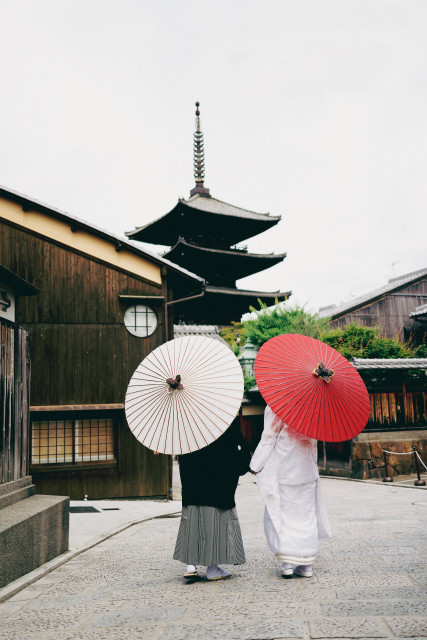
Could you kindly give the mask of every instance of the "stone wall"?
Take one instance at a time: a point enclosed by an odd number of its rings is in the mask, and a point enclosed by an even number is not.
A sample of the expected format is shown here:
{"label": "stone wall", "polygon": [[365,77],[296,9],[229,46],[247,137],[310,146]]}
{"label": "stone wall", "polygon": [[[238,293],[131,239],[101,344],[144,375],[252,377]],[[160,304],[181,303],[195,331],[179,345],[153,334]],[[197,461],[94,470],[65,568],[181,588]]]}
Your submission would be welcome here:
{"label": "stone wall", "polygon": [[[380,479],[385,477],[385,466],[383,454],[383,448],[398,453],[411,452],[414,445],[426,465],[427,463],[427,430],[414,431],[366,433],[361,434],[353,441],[351,477],[365,479],[375,478]],[[388,455],[388,474],[392,476],[412,474],[416,472],[413,455]],[[425,471],[420,462],[420,472]]]}

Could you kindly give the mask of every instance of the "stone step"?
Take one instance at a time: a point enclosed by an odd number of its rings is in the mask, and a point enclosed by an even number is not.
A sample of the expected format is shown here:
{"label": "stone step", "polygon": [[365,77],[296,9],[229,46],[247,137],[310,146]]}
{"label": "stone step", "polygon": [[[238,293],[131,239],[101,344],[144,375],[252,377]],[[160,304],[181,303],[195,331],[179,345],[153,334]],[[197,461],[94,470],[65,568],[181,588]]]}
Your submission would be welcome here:
{"label": "stone step", "polygon": [[35,484],[29,484],[18,489],[14,491],[11,491],[3,495],[0,495],[0,510],[10,506],[28,498],[35,495]]}
{"label": "stone step", "polygon": [[0,496],[10,493],[25,486],[32,485],[32,476],[25,476],[25,477],[12,481],[6,483],[0,484]]}
{"label": "stone step", "polygon": [[0,589],[20,577],[68,550],[69,526],[69,497],[40,495],[36,494],[7,507],[1,511],[0,524]]}

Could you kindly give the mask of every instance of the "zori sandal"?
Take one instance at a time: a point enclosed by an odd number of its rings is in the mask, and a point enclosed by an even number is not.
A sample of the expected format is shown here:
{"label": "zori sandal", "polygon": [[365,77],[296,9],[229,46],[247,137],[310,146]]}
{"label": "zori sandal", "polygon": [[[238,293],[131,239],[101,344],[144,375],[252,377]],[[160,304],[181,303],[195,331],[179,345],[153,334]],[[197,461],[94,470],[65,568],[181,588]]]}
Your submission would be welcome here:
{"label": "zori sandal", "polygon": [[209,578],[206,579],[209,581],[215,581],[227,578],[231,576],[232,575],[230,571],[225,570],[221,570],[221,574],[218,574],[220,575]]}

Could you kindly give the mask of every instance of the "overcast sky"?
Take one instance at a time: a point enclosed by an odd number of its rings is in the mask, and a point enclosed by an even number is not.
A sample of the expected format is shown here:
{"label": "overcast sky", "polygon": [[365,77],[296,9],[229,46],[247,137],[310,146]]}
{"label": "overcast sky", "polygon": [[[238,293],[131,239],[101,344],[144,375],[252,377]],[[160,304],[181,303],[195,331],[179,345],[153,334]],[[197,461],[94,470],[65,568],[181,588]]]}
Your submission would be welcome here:
{"label": "overcast sky", "polygon": [[243,288],[293,290],[293,301],[315,308],[347,300],[386,283],[388,277],[427,267],[426,237],[427,167],[427,4],[426,0],[117,0],[0,0],[1,24],[0,55],[2,94],[0,105],[0,183],[117,234],[145,224],[171,210],[179,197],[187,197],[194,184],[192,169],[192,141],[195,99],[200,101],[206,156],[206,184],[215,198],[253,210],[283,216],[278,226],[248,242],[251,252],[288,252],[284,263],[237,283]]}

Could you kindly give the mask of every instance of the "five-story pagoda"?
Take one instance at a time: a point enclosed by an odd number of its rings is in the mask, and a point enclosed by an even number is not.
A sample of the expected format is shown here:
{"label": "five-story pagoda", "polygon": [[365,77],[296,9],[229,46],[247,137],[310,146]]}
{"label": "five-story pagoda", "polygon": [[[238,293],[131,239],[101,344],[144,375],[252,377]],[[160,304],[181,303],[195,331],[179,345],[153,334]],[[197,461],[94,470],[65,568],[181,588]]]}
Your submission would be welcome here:
{"label": "five-story pagoda", "polygon": [[258,299],[269,305],[274,304],[275,299],[286,300],[291,292],[264,292],[243,290],[236,287],[236,280],[257,273],[282,261],[287,254],[259,254],[249,253],[246,247],[237,248],[236,244],[261,233],[278,223],[281,218],[240,208],[213,198],[204,184],[204,145],[200,122],[199,102],[196,102],[196,130],[194,134],[194,166],[195,186],[190,192],[190,199],[180,199],[174,208],[159,219],[125,234],[131,239],[159,245],[170,245],[171,249],[164,254],[165,258],[203,277],[207,283],[204,296],[181,303],[175,313],[176,318],[188,324],[205,324],[228,325],[234,320],[238,321],[251,305],[256,305]]}

